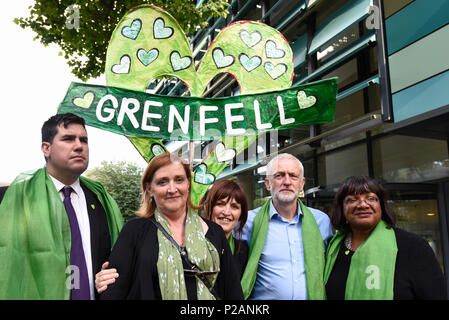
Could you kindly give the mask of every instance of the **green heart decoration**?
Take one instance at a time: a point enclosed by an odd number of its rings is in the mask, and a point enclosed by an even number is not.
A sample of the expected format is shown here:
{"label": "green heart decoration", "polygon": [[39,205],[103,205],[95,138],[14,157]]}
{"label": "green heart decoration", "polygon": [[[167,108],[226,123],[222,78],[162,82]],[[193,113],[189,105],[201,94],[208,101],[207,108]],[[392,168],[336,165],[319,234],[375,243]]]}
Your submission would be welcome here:
{"label": "green heart decoration", "polygon": [[235,62],[235,60],[234,56],[230,55],[225,55],[222,49],[220,48],[215,48],[212,53],[213,59],[218,69],[228,67],[231,65]]}
{"label": "green heart decoration", "polygon": [[180,53],[177,51],[173,51],[170,55],[170,62],[174,71],[178,71],[186,69],[190,66],[192,62],[192,58],[189,56],[181,57]]}
{"label": "green heart decoration", "polygon": [[137,56],[139,60],[143,65],[147,66],[157,59],[159,53],[158,49],[154,48],[147,52],[145,49],[139,49],[137,52]]}
{"label": "green heart decoration", "polygon": [[265,47],[266,53],[267,58],[279,59],[284,57],[285,53],[285,51],[281,49],[277,48],[276,44],[274,41],[270,40],[269,39],[266,43]]}
{"label": "green heart decoration", "polygon": [[163,18],[157,18],[154,23],[153,27],[154,37],[156,39],[165,39],[170,38],[174,31],[173,28],[165,26],[165,22]]}
{"label": "green heart decoration", "polygon": [[224,162],[228,162],[232,160],[235,156],[236,154],[236,150],[234,149],[226,149],[225,145],[221,142],[215,146],[215,155],[217,162],[221,163]]}
{"label": "green heart decoration", "polygon": [[151,151],[155,157],[156,156],[162,154],[166,152],[166,150],[162,145],[158,143],[155,143],[151,145]]}
{"label": "green heart decoration", "polygon": [[207,172],[207,165],[203,163],[202,163],[197,166],[197,167],[194,173],[194,182],[204,185],[209,185],[213,184],[215,180],[215,176],[212,174]]}
{"label": "green heart decoration", "polygon": [[251,48],[258,44],[262,39],[262,36],[260,32],[259,31],[255,31],[251,33],[250,33],[246,30],[241,30],[239,33],[239,35],[244,44],[249,48]]}
{"label": "green heart decoration", "polygon": [[[281,33],[267,25],[259,22],[249,21],[236,22],[222,29],[210,45],[196,69],[190,44],[176,20],[167,12],[153,5],[145,4],[134,8],[125,14],[116,27],[111,37],[107,51],[105,71],[107,86],[145,92],[149,85],[154,79],[162,77],[176,77],[188,87],[191,96],[201,97],[212,79],[222,72],[232,75],[238,82],[241,94],[255,94],[291,88],[293,76],[293,56],[291,48]],[[206,191],[220,173],[235,156],[243,151],[257,139],[257,135],[246,135],[244,140],[231,137],[216,138],[220,142],[195,170],[191,183],[192,204],[198,204]],[[147,162],[156,154],[165,150],[160,140],[138,137],[128,137]]]}
{"label": "green heart decoration", "polygon": [[124,55],[120,57],[120,61],[118,64],[114,64],[111,68],[111,71],[116,74],[128,74],[130,70],[130,67],[131,59],[129,55]]}
{"label": "green heart decoration", "polygon": [[83,95],[82,99],[81,97],[74,98],[72,101],[72,104],[78,107],[88,109],[92,104],[95,98],[95,96],[94,92],[90,91],[88,91]]}
{"label": "green heart decoration", "polygon": [[282,76],[286,72],[288,67],[284,64],[282,63],[275,65],[271,62],[266,62],[264,65],[264,67],[267,72],[273,80],[275,80]]}
{"label": "green heart decoration", "polygon": [[297,98],[298,104],[300,109],[304,109],[309,108],[316,104],[317,100],[315,96],[307,96],[305,92],[306,91],[300,90],[297,94]]}
{"label": "green heart decoration", "polygon": [[131,26],[124,26],[121,30],[122,35],[127,38],[134,40],[136,39],[139,33],[142,26],[142,22],[140,19],[136,19],[132,21]]}
{"label": "green heart decoration", "polygon": [[243,53],[239,55],[239,60],[244,69],[248,72],[250,72],[259,67],[262,61],[262,60],[259,56],[255,56],[250,58],[245,54]]}

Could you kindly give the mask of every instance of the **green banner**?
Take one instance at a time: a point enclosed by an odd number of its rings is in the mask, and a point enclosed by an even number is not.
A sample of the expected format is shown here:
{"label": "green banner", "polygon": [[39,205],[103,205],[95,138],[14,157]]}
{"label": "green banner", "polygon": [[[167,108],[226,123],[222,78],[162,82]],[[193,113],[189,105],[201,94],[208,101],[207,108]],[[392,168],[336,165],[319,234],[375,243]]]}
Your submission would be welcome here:
{"label": "green banner", "polygon": [[303,125],[325,123],[333,121],[337,90],[337,78],[332,78],[279,91],[221,98],[178,97],[157,95],[112,87],[85,84],[72,82],[64,99],[58,108],[58,113],[70,112],[83,117],[88,125],[131,137],[150,138],[165,140],[212,140],[219,137],[255,134],[267,131],[286,129]]}

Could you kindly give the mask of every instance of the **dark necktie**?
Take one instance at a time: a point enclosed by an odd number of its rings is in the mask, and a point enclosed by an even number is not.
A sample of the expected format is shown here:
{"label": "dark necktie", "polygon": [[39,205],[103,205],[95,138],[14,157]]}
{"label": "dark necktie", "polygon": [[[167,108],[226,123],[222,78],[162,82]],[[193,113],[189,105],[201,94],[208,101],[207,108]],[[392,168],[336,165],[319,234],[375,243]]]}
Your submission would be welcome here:
{"label": "dark necktie", "polygon": [[[73,190],[70,186],[63,188],[64,198],[63,202],[68,215],[71,232],[71,250],[70,257],[71,265],[75,266],[72,281],[71,300],[90,300],[90,292],[87,267],[86,264],[81,235],[75,211],[72,205],[70,195]],[[80,279],[77,279],[78,275]]]}

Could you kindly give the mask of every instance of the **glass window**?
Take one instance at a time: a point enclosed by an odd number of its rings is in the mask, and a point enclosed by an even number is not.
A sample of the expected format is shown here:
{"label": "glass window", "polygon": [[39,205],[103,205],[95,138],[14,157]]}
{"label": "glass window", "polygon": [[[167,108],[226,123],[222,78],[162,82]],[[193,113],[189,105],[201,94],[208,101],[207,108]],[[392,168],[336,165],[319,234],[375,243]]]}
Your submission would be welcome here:
{"label": "glass window", "polygon": [[384,7],[384,13],[385,19],[386,19],[400,10],[415,0],[385,0],[383,1]]}
{"label": "glass window", "polygon": [[364,104],[363,91],[362,90],[352,94],[341,100],[337,101],[335,109],[335,114],[334,121],[321,125],[322,131],[326,131],[332,128],[334,128],[361,116],[365,113],[364,110]]}
{"label": "glass window", "polygon": [[301,19],[296,18],[296,19],[291,22],[291,23],[281,30],[281,31],[283,35],[289,42],[293,42],[295,41],[302,36],[307,33],[307,24]]}
{"label": "glass window", "polygon": [[378,72],[378,49],[376,44],[375,46],[373,46],[368,49],[369,65],[369,71],[372,75],[373,74]]}
{"label": "glass window", "polygon": [[368,111],[371,112],[382,109],[381,108],[380,93],[380,86],[379,84],[375,84],[373,85],[369,85],[367,89],[368,91],[368,98],[369,96],[368,103]]}
{"label": "glass window", "polygon": [[323,186],[340,183],[347,177],[355,175],[368,175],[368,166],[367,149],[365,143],[361,143],[361,144],[333,152],[331,152],[318,156],[318,173],[319,185]]}
{"label": "glass window", "polygon": [[317,182],[314,176],[315,168],[315,163],[314,158],[310,158],[306,160],[302,160],[301,157],[299,157],[303,165],[304,169],[304,176],[306,179],[304,190],[307,190],[314,187],[318,186],[318,180]]}
{"label": "glass window", "polygon": [[425,239],[433,250],[444,272],[443,263],[443,256],[441,244],[440,230],[438,210],[438,205],[435,192],[425,191],[410,191],[414,189],[407,185],[406,188],[408,191],[390,191],[389,193],[391,200],[388,202],[393,209],[397,217],[397,224],[396,226],[420,236]]}
{"label": "glass window", "polygon": [[316,24],[317,26],[319,25],[325,20],[333,14],[345,4],[350,0],[334,0],[332,1],[328,1],[327,5],[325,9],[326,10],[321,10],[317,12]]}
{"label": "glass window", "polygon": [[357,82],[358,77],[358,73],[357,60],[354,58],[349,61],[341,66],[330,72],[321,78],[324,79],[334,77],[338,77],[338,90],[349,86]]}
{"label": "glass window", "polygon": [[449,161],[448,150],[446,141],[425,138],[395,135],[391,135],[373,140],[373,163],[375,176],[383,179],[389,182],[421,182],[429,180],[434,180],[449,176]]}
{"label": "glass window", "polygon": [[359,29],[358,24],[352,25],[352,27],[342,34],[333,39],[330,43],[324,46],[319,50],[317,52],[317,56],[318,66],[322,65],[326,62],[332,57],[334,56],[359,38]]}
{"label": "glass window", "polygon": [[[291,0],[287,1],[283,1],[283,3],[276,8],[270,15],[268,21],[271,26],[275,26],[279,24],[282,20],[288,17],[293,10],[304,2],[304,0]],[[274,5],[275,5],[277,1],[281,1],[279,0],[271,0],[270,3],[270,8]],[[268,7],[266,11],[270,10],[269,9]]]}

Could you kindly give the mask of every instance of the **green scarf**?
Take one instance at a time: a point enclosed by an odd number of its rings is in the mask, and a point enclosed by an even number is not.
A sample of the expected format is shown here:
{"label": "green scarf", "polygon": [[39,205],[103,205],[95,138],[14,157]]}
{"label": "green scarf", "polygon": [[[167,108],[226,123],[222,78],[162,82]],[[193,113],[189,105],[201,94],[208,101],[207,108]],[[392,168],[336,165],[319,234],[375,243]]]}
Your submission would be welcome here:
{"label": "green scarf", "polygon": [[[187,293],[185,285],[182,259],[177,249],[171,241],[159,230],[157,232],[159,247],[159,252],[157,266],[160,287],[163,300],[187,300]],[[185,244],[188,258],[191,262],[196,264],[202,271],[219,271],[220,266],[219,255],[216,249],[205,237],[200,218],[194,211],[189,209],[187,215],[185,225]],[[198,277],[197,280],[197,296],[198,300],[211,300],[215,299],[208,289]],[[173,238],[173,235],[166,219],[156,209],[155,214],[155,218]],[[206,276],[210,283],[214,285],[218,275],[217,273]]]}
{"label": "green scarf", "polygon": [[[313,215],[307,207],[298,199],[302,214],[302,239],[304,251],[304,257],[306,276],[307,295],[309,300],[321,300],[325,299],[325,289],[323,281],[323,274],[325,262],[324,255],[324,245],[322,236],[315,219]],[[259,260],[265,244],[267,236],[270,216],[270,205],[271,201],[267,201],[261,208],[254,220],[248,255],[248,262],[242,278],[241,283],[245,300],[249,297],[253,289],[256,279]]]}
{"label": "green scarf", "polygon": [[[24,173],[18,176],[7,190],[0,206],[0,224],[2,231],[0,235],[0,299],[70,299],[70,286],[65,286],[69,273],[65,272],[70,263],[70,252],[71,244],[70,227],[66,211],[60,196],[45,168],[42,168],[32,173]],[[106,211],[111,238],[111,246],[115,243],[123,223],[123,219],[116,203],[104,189],[100,183],[80,177],[83,184],[95,193]]]}
{"label": "green scarf", "polygon": [[[357,249],[352,257],[346,285],[345,296],[345,300],[393,300],[393,289],[395,266],[397,251],[396,237],[393,229],[386,229],[387,225],[382,219],[369,236]],[[326,256],[325,277],[325,283],[328,280],[339,252],[341,246],[346,234],[339,231],[330,241]]]}

